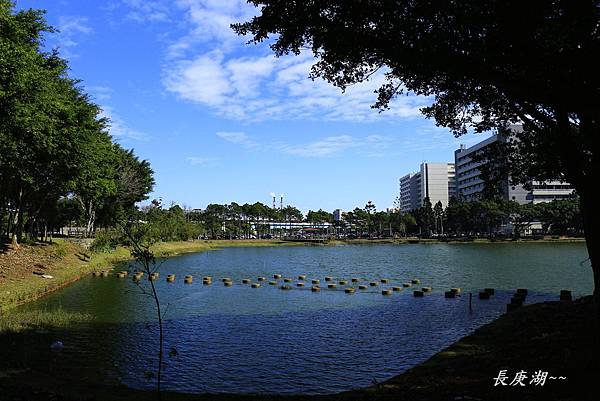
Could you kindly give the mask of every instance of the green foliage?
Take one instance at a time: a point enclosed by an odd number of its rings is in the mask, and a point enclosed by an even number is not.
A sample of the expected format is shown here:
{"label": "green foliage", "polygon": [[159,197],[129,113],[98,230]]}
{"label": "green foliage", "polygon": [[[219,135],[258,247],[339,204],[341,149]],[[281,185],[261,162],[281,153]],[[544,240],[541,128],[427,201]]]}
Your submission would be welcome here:
{"label": "green foliage", "polygon": [[434,228],[435,220],[435,216],[430,199],[427,196],[423,201],[421,208],[417,209],[415,218],[420,228],[422,235],[426,236],[430,236]]}
{"label": "green foliage", "polygon": [[581,234],[583,227],[581,213],[579,207],[579,202],[577,198],[565,200],[555,200],[551,202],[521,205],[513,201],[505,201],[498,198],[468,202],[462,202],[452,199],[445,211],[446,218],[445,223],[447,231],[453,234],[466,234],[493,233],[499,230],[501,225],[509,223],[513,225],[513,232],[516,237],[520,236],[536,222],[541,223],[542,227],[541,233],[562,235],[573,234]]}
{"label": "green foliage", "polygon": [[153,241],[184,241],[198,238],[204,230],[201,224],[190,220],[183,209],[179,205],[174,205],[168,209],[163,209],[162,206],[156,204],[146,208],[140,217],[145,231],[145,237]]}
{"label": "green foliage", "polygon": [[100,230],[96,232],[96,235],[90,247],[91,251],[99,253],[108,253],[114,251],[119,244],[123,243],[123,238],[122,233],[116,230],[112,229],[108,229],[106,230]]}
{"label": "green foliage", "polygon": [[154,183],[148,162],[138,160],[136,156],[113,142],[107,130],[109,122],[101,117],[101,109],[92,102],[76,81],[68,76],[68,65],[56,51],[46,52],[43,48],[44,35],[55,31],[46,23],[40,10],[15,11],[13,2],[0,1],[0,167],[0,232],[11,233],[15,241],[20,241],[25,233],[31,241],[40,234],[69,223],[85,224],[87,236],[94,231],[98,218],[103,225],[109,225],[131,212],[136,202],[144,200]]}
{"label": "green foliage", "polygon": [[315,223],[319,223],[330,222],[334,219],[333,218],[332,214],[328,212],[321,209],[317,210],[319,211],[315,211],[309,210],[307,214],[306,219],[308,222]]}
{"label": "green foliage", "polygon": [[58,243],[57,242],[54,246],[54,255],[59,258],[64,258],[68,253],[67,249],[64,243],[62,242]]}
{"label": "green foliage", "polygon": [[0,320],[0,333],[11,332],[19,332],[27,330],[36,329],[62,328],[67,327],[74,323],[89,322],[94,318],[91,315],[82,313],[69,312],[60,308],[52,310],[15,311],[11,311],[2,316]]}

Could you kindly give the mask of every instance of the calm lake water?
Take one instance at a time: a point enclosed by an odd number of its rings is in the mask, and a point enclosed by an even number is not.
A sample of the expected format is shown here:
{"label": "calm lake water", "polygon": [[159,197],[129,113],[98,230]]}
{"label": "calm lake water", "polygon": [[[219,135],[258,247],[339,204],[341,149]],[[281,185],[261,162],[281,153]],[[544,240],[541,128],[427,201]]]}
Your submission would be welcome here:
{"label": "calm lake water", "polygon": [[[592,276],[584,244],[415,244],[318,247],[264,247],[231,248],[176,257],[163,261],[157,286],[163,304],[168,306],[166,314],[166,349],[177,349],[177,356],[167,357],[164,379],[165,389],[187,392],[286,393],[332,393],[370,385],[374,380],[383,381],[423,361],[468,333],[502,314],[514,290],[523,286],[531,291],[526,303],[557,299],[560,289],[572,289],[575,296],[592,294]],[[95,322],[78,326],[59,336],[66,346],[60,357],[53,360],[57,372],[66,366],[92,370],[109,380],[115,380],[135,388],[152,388],[154,381],[145,378],[145,372],[155,369],[156,329],[152,299],[142,295],[131,279],[89,277],[22,309],[56,308],[93,314]],[[369,281],[388,277],[390,283],[350,295],[341,289],[310,292],[310,279],[317,278],[325,286],[324,276],[340,279],[359,277]],[[266,283],[256,290],[240,283],[243,278],[271,277],[276,273],[296,280],[299,274],[307,275],[306,288],[283,291]],[[433,293],[422,298],[413,297],[411,288],[389,296],[381,296],[381,289],[406,282],[419,277],[422,286],[434,287]],[[497,292],[489,301],[477,300],[476,291],[492,286]],[[443,292],[451,287],[462,287],[464,296],[454,299],[444,299]],[[204,274],[213,276],[214,284],[205,287],[200,279]],[[220,281],[220,277],[232,277],[235,285],[226,288]],[[185,274],[195,275],[193,285],[182,283]],[[472,314],[468,307],[468,291],[474,292]],[[178,275],[175,283],[166,283],[165,278],[170,273]]]}

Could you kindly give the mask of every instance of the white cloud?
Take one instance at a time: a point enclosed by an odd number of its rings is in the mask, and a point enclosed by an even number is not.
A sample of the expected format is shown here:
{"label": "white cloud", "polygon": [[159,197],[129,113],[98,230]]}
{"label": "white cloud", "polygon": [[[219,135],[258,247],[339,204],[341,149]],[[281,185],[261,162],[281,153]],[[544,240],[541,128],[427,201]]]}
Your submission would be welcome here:
{"label": "white cloud", "polygon": [[90,93],[93,99],[99,101],[106,101],[111,99],[113,90],[111,88],[103,86],[90,86],[86,87],[86,92]]}
{"label": "white cloud", "polygon": [[128,126],[124,121],[114,110],[111,106],[101,106],[102,110],[100,117],[107,118],[109,121],[109,131],[111,135],[117,142],[124,143],[134,141],[145,141],[149,140],[149,136]]}
{"label": "white cloud", "polygon": [[248,135],[242,132],[217,132],[216,135],[221,138],[228,142],[248,148],[254,148],[258,146],[258,143],[251,139],[250,139]]}
{"label": "white cloud", "polygon": [[188,33],[179,39],[170,46],[169,51],[171,56],[184,55],[186,51],[193,50],[194,45],[205,43],[212,43],[214,48],[219,48],[223,49],[238,46],[243,42],[231,31],[230,23],[244,21],[257,14],[257,9],[247,4],[246,0],[179,0],[175,3],[186,15],[185,21],[189,26]]}
{"label": "white cloud", "polygon": [[186,158],[187,161],[192,165],[208,165],[218,160],[218,158],[214,157],[199,157],[191,156]]}
{"label": "white cloud", "polygon": [[291,143],[282,141],[270,142],[260,142],[242,132],[219,132],[215,135],[233,144],[241,146],[248,149],[282,153],[288,155],[306,158],[315,158],[330,157],[345,153],[352,151],[358,156],[364,156],[368,157],[377,156],[381,156],[384,152],[393,147],[393,139],[385,136],[377,135],[369,135],[362,137],[347,135],[336,135],[328,136],[312,141],[305,143]]}
{"label": "white cloud", "polygon": [[373,75],[369,81],[349,87],[345,93],[322,80],[312,80],[308,78],[312,64],[316,61],[309,52],[296,56],[286,56],[276,59],[265,43],[255,46],[245,44],[247,38],[238,37],[230,28],[230,23],[247,20],[257,13],[257,9],[242,0],[227,1],[213,0],[179,0],[177,4],[185,14],[188,27],[187,33],[170,44],[163,70],[163,83],[166,89],[186,101],[207,106],[219,115],[228,118],[248,121],[290,119],[312,119],[338,121],[370,121],[389,118],[412,118],[420,115],[419,108],[430,103],[428,98],[420,96],[401,96],[393,102],[391,110],[381,113],[371,108],[376,99],[375,91],[384,81],[383,71]]}
{"label": "white cloud", "polygon": [[126,18],[140,23],[149,22],[166,22],[171,20],[169,16],[170,10],[169,3],[163,1],[141,0],[123,0],[121,5],[126,6],[129,10],[125,15]]}
{"label": "white cloud", "polygon": [[83,35],[89,35],[94,31],[88,24],[88,20],[86,17],[76,16],[60,16],[58,23],[58,28],[59,32],[58,37],[58,43],[61,50],[61,55],[66,58],[71,59],[79,56],[74,52],[74,48],[79,44],[78,40]]}
{"label": "white cloud", "polygon": [[221,65],[221,61],[223,57],[219,52],[214,52],[202,55],[193,60],[181,60],[174,64],[172,73],[167,75],[163,82],[167,89],[178,94],[184,99],[205,104],[210,106],[217,107],[222,106],[225,102],[232,89],[227,76]]}
{"label": "white cloud", "polygon": [[349,149],[359,147],[361,143],[349,135],[341,135],[337,136],[331,136],[312,142],[306,144],[294,145],[285,144],[278,147],[283,152],[287,154],[303,157],[326,157],[341,153]]}

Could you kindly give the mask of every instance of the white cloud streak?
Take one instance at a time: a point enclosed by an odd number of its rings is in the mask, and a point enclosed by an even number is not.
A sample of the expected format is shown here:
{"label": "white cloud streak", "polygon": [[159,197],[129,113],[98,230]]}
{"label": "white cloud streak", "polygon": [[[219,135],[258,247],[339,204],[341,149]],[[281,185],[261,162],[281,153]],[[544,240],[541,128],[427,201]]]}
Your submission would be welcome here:
{"label": "white cloud streak", "polygon": [[283,141],[265,142],[261,142],[242,132],[218,132],[216,135],[222,139],[233,144],[247,149],[264,151],[265,152],[275,152],[292,156],[304,158],[317,158],[332,157],[352,152],[357,155],[367,157],[380,156],[385,152],[394,147],[394,139],[386,136],[378,135],[369,135],[361,137],[343,134],[328,136],[304,143],[291,143]]}
{"label": "white cloud streak", "polygon": [[100,117],[107,118],[109,121],[109,132],[116,141],[123,144],[124,143],[146,141],[150,139],[149,135],[131,128],[125,122],[114,110],[111,106],[101,106],[102,110]]}
{"label": "white cloud streak", "polygon": [[78,57],[78,55],[74,52],[74,48],[79,44],[80,37],[91,34],[93,30],[88,24],[88,20],[86,17],[76,16],[60,16],[58,23],[58,28],[59,32],[58,37],[58,44],[61,50],[61,55],[66,58],[71,59]]}
{"label": "white cloud streak", "polygon": [[253,140],[246,134],[242,132],[217,132],[216,135],[222,139],[233,144],[241,146],[247,148],[255,148],[259,146],[259,144]]}
{"label": "white cloud streak", "polygon": [[192,165],[204,165],[204,166],[212,164],[218,160],[218,158],[214,157],[203,157],[191,156],[186,158],[187,161]]}

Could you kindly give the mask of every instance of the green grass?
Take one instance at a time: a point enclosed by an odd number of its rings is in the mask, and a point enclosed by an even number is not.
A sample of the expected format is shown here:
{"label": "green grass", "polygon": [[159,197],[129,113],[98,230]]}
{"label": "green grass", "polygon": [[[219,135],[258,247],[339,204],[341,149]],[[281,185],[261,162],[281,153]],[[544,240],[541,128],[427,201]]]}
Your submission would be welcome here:
{"label": "green grass", "polygon": [[19,312],[15,311],[11,311],[2,316],[0,320],[0,334],[11,332],[21,332],[25,330],[36,329],[43,329],[53,327],[67,327],[72,324],[78,322],[86,322],[92,320],[92,316],[87,314],[68,312],[60,308],[53,310],[36,310]]}
{"label": "green grass", "polygon": [[[125,260],[129,257],[129,252],[125,249],[119,249],[110,254],[91,254],[87,260],[83,257],[84,249],[77,245],[66,241],[58,241],[50,246],[48,250],[44,249],[44,252],[53,252],[53,260],[47,274],[52,275],[53,279],[44,279],[26,271],[19,277],[12,277],[0,285],[0,312],[4,312],[18,305],[31,301],[60,288],[94,271],[111,268],[114,263]],[[32,263],[28,261],[23,263]]]}

